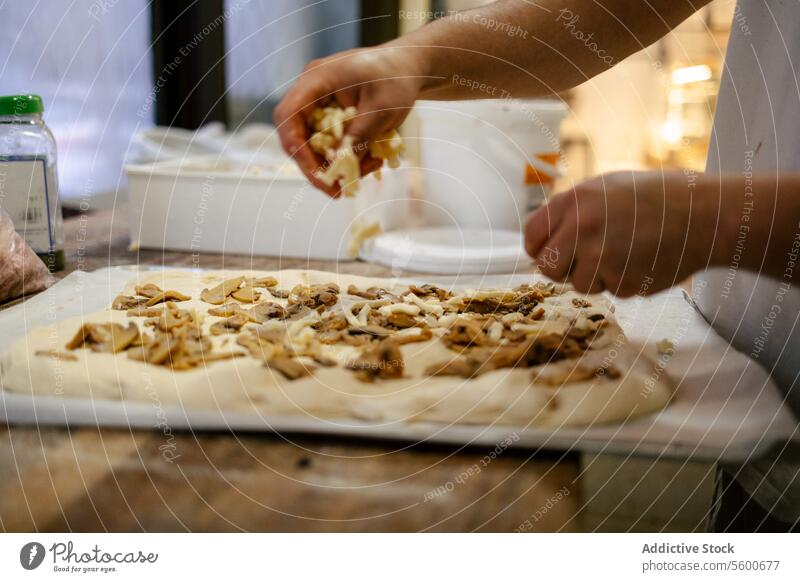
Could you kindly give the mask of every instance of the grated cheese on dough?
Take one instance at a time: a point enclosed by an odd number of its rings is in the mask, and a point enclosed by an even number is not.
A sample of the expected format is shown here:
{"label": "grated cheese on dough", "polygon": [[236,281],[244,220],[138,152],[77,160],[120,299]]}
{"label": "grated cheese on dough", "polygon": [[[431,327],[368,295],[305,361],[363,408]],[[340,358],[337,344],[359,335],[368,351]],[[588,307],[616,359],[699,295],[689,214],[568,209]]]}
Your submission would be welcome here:
{"label": "grated cheese on dough", "polygon": [[409,292],[404,298],[404,301],[408,303],[412,303],[417,306],[423,311],[427,313],[430,313],[438,317],[442,316],[444,313],[444,308],[437,302],[426,302],[413,293]]}

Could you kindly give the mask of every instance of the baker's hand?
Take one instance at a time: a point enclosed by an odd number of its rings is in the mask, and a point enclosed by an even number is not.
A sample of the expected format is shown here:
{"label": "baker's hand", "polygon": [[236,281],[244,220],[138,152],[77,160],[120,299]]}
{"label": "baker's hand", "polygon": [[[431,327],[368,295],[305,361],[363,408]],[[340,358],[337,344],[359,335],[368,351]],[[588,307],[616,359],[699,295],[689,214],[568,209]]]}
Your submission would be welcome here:
{"label": "baker's hand", "polygon": [[544,274],[556,280],[570,280],[578,291],[595,293],[606,289],[620,296],[644,295],[675,285],[694,272],[707,266],[712,252],[718,208],[717,199],[701,175],[681,172],[620,172],[600,176],[557,195],[529,218],[526,228],[526,248]]}
{"label": "baker's hand", "polygon": [[330,100],[335,100],[342,107],[356,106],[358,114],[348,125],[346,133],[353,136],[354,151],[361,159],[362,176],[381,167],[382,162],[367,155],[369,143],[384,132],[398,127],[405,119],[419,94],[423,78],[418,70],[420,63],[410,55],[397,48],[377,47],[343,52],[310,63],[276,108],[274,118],[282,144],[288,155],[293,157],[304,174],[315,186],[335,197],[338,191],[338,185],[327,187],[315,178],[315,173],[325,161],[312,151],[308,143],[310,136],[305,120],[313,108]]}

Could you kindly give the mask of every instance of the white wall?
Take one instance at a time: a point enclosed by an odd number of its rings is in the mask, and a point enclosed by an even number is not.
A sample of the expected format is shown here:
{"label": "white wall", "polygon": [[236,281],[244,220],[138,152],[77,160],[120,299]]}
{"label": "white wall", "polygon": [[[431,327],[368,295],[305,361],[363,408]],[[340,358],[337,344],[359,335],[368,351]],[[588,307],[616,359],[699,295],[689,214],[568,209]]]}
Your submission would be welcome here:
{"label": "white wall", "polygon": [[77,204],[78,200],[115,190],[122,177],[122,166],[132,133],[152,125],[153,112],[139,112],[152,90],[152,60],[148,50],[150,43],[150,16],[146,0],[127,0],[123,2],[88,0],[76,0],[69,2],[5,2],[0,18],[0,90],[1,94],[38,93],[44,98],[45,119],[56,137],[59,155],[58,163],[61,195],[68,203]]}

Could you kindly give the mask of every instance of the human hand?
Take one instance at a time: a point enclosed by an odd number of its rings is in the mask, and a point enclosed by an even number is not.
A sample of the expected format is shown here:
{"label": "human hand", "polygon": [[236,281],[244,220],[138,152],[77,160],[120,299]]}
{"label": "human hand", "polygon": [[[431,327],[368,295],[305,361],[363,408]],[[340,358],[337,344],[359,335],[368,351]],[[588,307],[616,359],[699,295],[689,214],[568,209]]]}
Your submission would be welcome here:
{"label": "human hand", "polygon": [[369,145],[376,137],[389,130],[397,128],[405,119],[418,96],[422,85],[421,67],[418,59],[398,48],[379,47],[351,50],[309,63],[304,72],[276,108],[274,118],[284,149],[295,161],[312,184],[335,198],[340,194],[338,184],[329,187],[320,182],[315,175],[326,161],[309,147],[310,134],[306,121],[312,109],[334,99],[343,108],[355,106],[358,112],[346,128],[346,134],[353,137],[353,149],[361,160],[361,175],[380,169],[383,161],[368,156]]}
{"label": "human hand", "polygon": [[558,194],[529,218],[526,228],[526,250],[536,261],[542,273],[556,280],[570,280],[579,292],[596,293],[606,289],[619,296],[644,295],[672,286],[709,264],[713,249],[719,200],[707,186],[708,181],[700,174],[677,172],[621,172],[603,175],[578,185],[574,189]]}

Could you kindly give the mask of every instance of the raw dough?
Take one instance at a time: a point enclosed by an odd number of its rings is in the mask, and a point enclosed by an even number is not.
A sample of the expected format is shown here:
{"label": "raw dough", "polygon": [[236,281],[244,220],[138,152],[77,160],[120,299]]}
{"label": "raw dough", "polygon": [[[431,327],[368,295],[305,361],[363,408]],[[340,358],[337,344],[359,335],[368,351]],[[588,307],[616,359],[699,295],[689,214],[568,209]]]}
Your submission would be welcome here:
{"label": "raw dough", "polygon": [[[426,368],[454,356],[439,338],[400,346],[405,364],[403,378],[369,383],[356,381],[353,371],[341,366],[317,366],[310,375],[288,382],[281,373],[248,356],[212,362],[196,369],[179,371],[134,361],[122,354],[98,353],[84,348],[68,352],[76,356],[74,361],[43,355],[56,349],[60,352],[85,322],[129,324],[127,312],[108,309],[32,331],[0,359],[2,388],[14,392],[151,403],[156,397],[162,406],[256,412],[266,415],[298,415],[331,419],[410,423],[416,421],[513,425],[517,427],[583,425],[613,422],[659,410],[669,402],[673,388],[663,374],[656,374],[652,363],[627,344],[623,332],[613,321],[613,308],[602,296],[590,296],[593,309],[610,319],[604,335],[584,357],[576,360],[564,360],[536,368],[497,369],[471,379],[449,376],[426,377]],[[162,289],[174,289],[191,296],[191,300],[179,303],[182,309],[195,309],[201,316],[205,332],[221,318],[206,314],[216,306],[200,301],[200,293],[236,276],[259,277],[273,276],[279,281],[274,293],[300,285],[338,283],[343,296],[351,284],[363,291],[371,287],[407,291],[407,285],[394,285],[393,281],[314,271],[286,270],[275,272],[210,271],[202,272],[168,271],[142,274],[138,280],[130,283],[123,294],[132,295],[136,285],[155,284]],[[542,323],[556,329],[579,312],[584,297],[569,290],[542,303],[555,318]],[[589,379],[561,383],[580,368],[610,366],[619,373],[615,377],[590,375]],[[341,363],[355,360],[361,351],[358,347],[336,344],[328,353]],[[215,352],[242,351],[242,347],[225,335],[212,335]],[[436,312],[437,302],[420,298],[404,311]]]}

